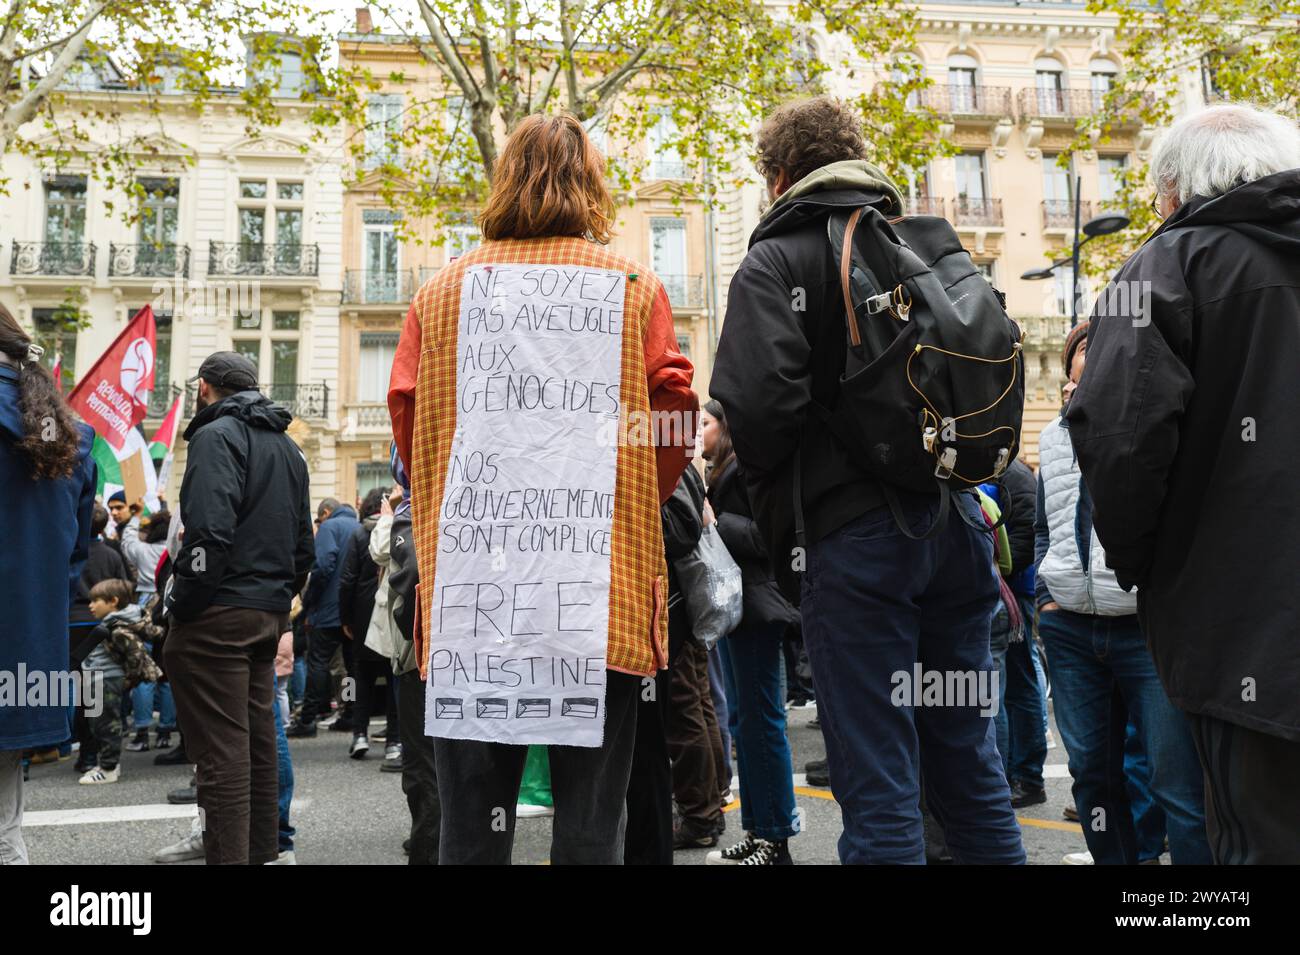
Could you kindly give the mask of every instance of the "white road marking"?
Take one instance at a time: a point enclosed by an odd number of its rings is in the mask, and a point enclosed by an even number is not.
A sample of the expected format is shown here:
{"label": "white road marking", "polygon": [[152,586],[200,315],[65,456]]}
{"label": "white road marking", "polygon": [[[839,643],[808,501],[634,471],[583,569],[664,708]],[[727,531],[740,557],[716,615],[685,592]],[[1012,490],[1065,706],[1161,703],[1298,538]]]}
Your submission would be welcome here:
{"label": "white road marking", "polygon": [[[169,819],[191,819],[197,816],[197,806],[193,804],[178,805],[166,804],[147,804],[143,805],[97,807],[61,810],[29,811],[23,814],[23,827],[33,827],[164,820]],[[293,801],[290,812],[305,811],[313,801],[309,798]]]}

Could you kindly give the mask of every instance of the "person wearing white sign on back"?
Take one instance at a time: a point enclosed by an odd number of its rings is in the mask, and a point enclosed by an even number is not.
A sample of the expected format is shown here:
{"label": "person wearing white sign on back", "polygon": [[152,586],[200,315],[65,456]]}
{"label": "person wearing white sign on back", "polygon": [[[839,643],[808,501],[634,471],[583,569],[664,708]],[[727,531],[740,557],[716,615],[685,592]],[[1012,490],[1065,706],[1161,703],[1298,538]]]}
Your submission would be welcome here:
{"label": "person wearing white sign on back", "polygon": [[677,348],[669,300],[660,279],[638,264],[605,248],[614,215],[602,158],[573,116],[531,116],[513,131],[495,168],[493,192],[479,220],[485,244],[449,265],[417,292],[402,333],[388,394],[398,451],[412,478],[413,530],[421,580],[416,632],[427,689],[426,732],[434,737],[442,820],[439,863],[509,863],[526,744],[548,744],[555,809],[551,860],[556,863],[620,864],[638,695],[666,663],[666,569],[659,511],[690,457],[698,401],[690,388],[693,367]]}

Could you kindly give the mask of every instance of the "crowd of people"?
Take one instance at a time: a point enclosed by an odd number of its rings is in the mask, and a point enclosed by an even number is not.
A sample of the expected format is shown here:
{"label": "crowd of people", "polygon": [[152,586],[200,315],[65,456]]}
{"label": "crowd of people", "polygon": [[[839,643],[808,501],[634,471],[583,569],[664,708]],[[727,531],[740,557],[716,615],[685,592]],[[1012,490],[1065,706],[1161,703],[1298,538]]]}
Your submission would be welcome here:
{"label": "crowd of people", "polygon": [[[413,299],[391,372],[392,482],[350,503],[311,500],[310,476],[288,412],[259,393],[255,366],[235,352],[215,352],[200,365],[179,506],[150,509],[120,493],[98,501],[89,429],[71,416],[24,328],[0,308],[0,479],[15,504],[0,557],[0,671],[80,674],[78,699],[0,705],[0,863],[27,862],[21,826],[26,765],[72,757],[82,785],[117,783],[123,747],[195,769],[192,784],[168,795],[203,810],[187,836],[157,852],[158,862],[293,863],[293,741],[337,731],[356,760],[382,742],[382,771],[400,773],[411,819],[405,850],[411,864],[509,863],[517,817],[551,814],[554,863],[671,864],[675,853],[706,851],[709,865],[792,865],[801,827],[786,720],[790,706],[815,706],[827,759],[805,766],[810,784],[829,785],[843,815],[843,863],[1024,863],[1017,809],[1044,803],[1051,709],[1069,762],[1072,805],[1088,849],[1063,861],[1089,864],[1300,862],[1300,648],[1287,578],[1300,509],[1286,489],[1300,434],[1284,357],[1300,347],[1300,132],[1289,119],[1243,105],[1213,106],[1172,126],[1152,160],[1160,226],[1107,288],[1135,287],[1123,309],[1106,293],[1063,343],[1063,410],[1040,433],[1037,469],[1016,458],[993,479],[948,493],[888,487],[820,409],[835,408],[853,336],[844,334],[849,270],[827,241],[828,217],[865,208],[896,217],[904,206],[897,186],[871,162],[859,120],[847,104],[821,96],[775,110],[757,134],[758,167],[770,199],[732,281],[707,403],[700,408],[663,284],[648,269],[606,248],[614,210],[600,156],[576,118],[530,116],[507,139],[481,220],[484,243],[433,278]],[[447,646],[442,496],[470,419],[453,399],[457,330],[469,309],[470,270],[516,263],[625,276],[617,368],[622,406],[677,422],[652,442],[621,442],[615,455],[600,745],[533,744],[439,730],[430,736],[430,655]],[[724,544],[740,588],[740,619],[713,645],[693,631],[694,583],[680,569],[708,534]],[[896,676],[915,672],[991,676],[995,700],[899,700]],[[591,452],[561,427],[547,453],[580,461]],[[741,835],[723,847],[724,809],[738,797]],[[507,462],[510,446],[479,448]]]}

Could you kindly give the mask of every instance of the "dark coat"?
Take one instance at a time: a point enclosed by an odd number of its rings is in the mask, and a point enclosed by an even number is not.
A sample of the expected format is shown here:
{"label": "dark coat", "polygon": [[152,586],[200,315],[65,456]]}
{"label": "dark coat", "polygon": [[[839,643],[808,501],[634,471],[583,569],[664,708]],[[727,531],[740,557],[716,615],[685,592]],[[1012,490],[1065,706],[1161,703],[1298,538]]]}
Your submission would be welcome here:
{"label": "dark coat", "polygon": [[339,594],[339,616],[342,623],[350,627],[355,640],[364,642],[369,626],[378,589],[378,566],[371,557],[369,544],[371,533],[376,523],[375,518],[368,518],[360,524],[347,544],[340,571]]}
{"label": "dark coat", "polygon": [[742,621],[732,636],[741,635],[754,628],[777,623],[788,626],[795,617],[794,608],[782,595],[776,582],[764,539],[755,521],[748,494],[743,469],[734,458],[720,473],[714,474],[706,494],[716,517],[718,534],[741,570],[743,603]]}
{"label": "dark coat", "polygon": [[342,505],[327,516],[318,529],[315,540],[315,568],[304,599],[309,625],[320,628],[341,627],[342,620],[339,604],[339,590],[348,543],[360,526],[354,509],[347,505]]}
{"label": "dark coat", "polygon": [[285,431],[292,419],[287,410],[252,390],[237,393],[201,409],[188,426],[184,436],[189,445],[180,501],[185,529],[184,543],[174,565],[170,612],[183,621],[192,620],[213,604],[288,613],[294,596],[301,590],[314,563],[307,462]]}
{"label": "dark coat", "polygon": [[89,544],[89,554],[79,579],[70,614],[70,625],[93,625],[96,621],[89,609],[89,591],[96,584],[104,580],[115,579],[132,580],[120,552],[105,541],[96,539]]}
{"label": "dark coat", "polygon": [[809,406],[813,400],[827,408],[835,408],[846,358],[845,314],[840,283],[826,229],[830,212],[875,203],[888,208],[885,194],[864,189],[834,189],[809,193],[772,209],[752,235],[749,251],[729,285],[726,314],[709,391],[724,407],[736,454],[744,466],[750,498],[784,594],[798,601],[798,578],[791,565],[794,545],[793,474],[796,448],[800,454],[807,543],[812,544],[860,515],[885,504],[880,484],[850,460],[848,453]]}
{"label": "dark coat", "polygon": [[[16,679],[20,664],[28,674],[65,674],[69,667],[68,623],[70,606],[88,552],[97,473],[90,451],[94,436],[90,428],[82,426],[76,468],[70,477],[33,480],[27,459],[14,449],[24,434],[19,406],[18,371],[9,365],[0,365],[0,485],[4,490],[7,507],[0,560],[0,672]],[[71,735],[65,705],[16,705],[14,700],[0,703],[0,751],[55,744]],[[5,688],[24,692],[23,704],[31,681],[22,686]]]}
{"label": "dark coat", "polygon": [[694,465],[689,465],[682,474],[672,495],[661,507],[662,526],[668,570],[669,595],[668,604],[669,658],[671,667],[684,643],[692,635],[692,621],[681,588],[674,562],[690,554],[698,545],[703,532],[702,510],[705,498],[704,482]]}
{"label": "dark coat", "polygon": [[1295,598],[1295,569],[1300,560],[1300,496],[1294,492],[1300,451],[1300,391],[1294,386],[1300,353],[1300,170],[1290,170],[1239,187],[1215,199],[1195,197],[1177,210],[1115,276],[1120,288],[1149,289],[1139,312],[1103,295],[1091,320],[1085,372],[1065,416],[1092,503],[1095,528],[1122,588],[1138,588],[1138,610],[1163,686],[1178,707],[1300,742],[1300,603]]}

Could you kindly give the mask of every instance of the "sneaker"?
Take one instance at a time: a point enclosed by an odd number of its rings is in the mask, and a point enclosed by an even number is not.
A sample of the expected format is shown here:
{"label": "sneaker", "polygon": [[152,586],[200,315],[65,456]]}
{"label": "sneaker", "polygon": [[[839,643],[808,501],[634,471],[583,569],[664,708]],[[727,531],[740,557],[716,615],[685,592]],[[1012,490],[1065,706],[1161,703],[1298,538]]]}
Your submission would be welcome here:
{"label": "sneaker", "polygon": [[1046,748],[1049,750],[1056,748],[1057,744],[1052,730],[1050,728],[1046,730]]}
{"label": "sneaker", "polygon": [[1063,814],[1063,818],[1068,821],[1078,823],[1079,819],[1078,813],[1075,804],[1069,803],[1064,807]]}
{"label": "sneaker", "polygon": [[1066,854],[1062,860],[1062,864],[1071,865],[1094,865],[1094,859],[1089,851],[1079,852]]}
{"label": "sneaker", "polygon": [[154,745],[156,749],[166,749],[171,747],[171,735],[170,731],[158,731],[156,735]]}
{"label": "sneaker", "polygon": [[805,766],[806,781],[809,786],[822,787],[829,787],[830,780],[827,760],[809,761]]}
{"label": "sneaker", "polygon": [[710,848],[717,845],[719,840],[719,834],[713,824],[707,823],[702,826],[693,820],[683,820],[675,829],[673,835],[673,851]]}
{"label": "sneaker", "polygon": [[519,803],[516,807],[516,819],[529,818],[538,818],[554,816],[554,807]]}
{"label": "sneaker", "polygon": [[315,723],[309,723],[295,722],[288,727],[285,732],[288,738],[314,738],[317,734],[317,727]]}
{"label": "sneaker", "polygon": [[386,727],[377,731],[373,731],[368,734],[370,740],[376,742],[388,742],[389,734]]}
{"label": "sneaker", "polygon": [[726,807],[736,801],[736,798],[732,791],[729,787],[720,794],[720,803],[722,807]]}
{"label": "sneaker", "polygon": [[737,864],[745,866],[793,865],[793,861],[789,853],[787,839],[776,842],[764,840],[758,840],[758,847],[749,855]]}
{"label": "sneaker", "polygon": [[118,782],[120,777],[120,766],[107,770],[97,767],[87,772],[78,780],[81,785],[98,785]]}
{"label": "sneaker", "polygon": [[143,729],[136,732],[132,740],[125,745],[125,749],[129,751],[136,752],[148,751],[150,747],[148,729]]}
{"label": "sneaker", "polygon": [[154,758],[154,764],[163,766],[172,765],[187,765],[192,763],[187,754],[183,743],[167,752],[161,753]]}
{"label": "sneaker", "polygon": [[296,858],[294,850],[284,850],[280,851],[276,859],[264,864],[266,865],[296,865]]}
{"label": "sneaker", "polygon": [[190,833],[176,843],[165,847],[157,851],[154,857],[155,863],[173,863],[204,858],[203,833],[197,816],[193,821]]}
{"label": "sneaker", "polygon": [[809,721],[808,726],[816,729],[820,729],[821,727],[819,716],[815,716],[814,718]]}
{"label": "sneaker", "polygon": [[1011,805],[1015,810],[1021,808],[1047,802],[1047,798],[1044,787],[1030,785],[1015,779],[1010,785]]}
{"label": "sneaker", "polygon": [[354,735],[349,751],[349,756],[354,759],[362,759],[366,757],[369,749],[369,743],[365,735]]}
{"label": "sneaker", "polygon": [[400,743],[390,743],[385,746],[384,759],[380,767],[382,772],[401,772],[403,768],[403,751]]}
{"label": "sneaker", "polygon": [[322,722],[330,732],[352,732],[353,728],[353,720],[350,715],[340,712],[335,715],[331,720]]}
{"label": "sneaker", "polygon": [[745,837],[739,842],[727,848],[710,852],[706,858],[706,865],[738,865],[745,859],[758,850],[763,841],[758,839],[751,833],[746,833]]}
{"label": "sneaker", "polygon": [[60,758],[57,746],[34,752],[33,752],[30,758],[30,764],[35,765],[58,762]]}

